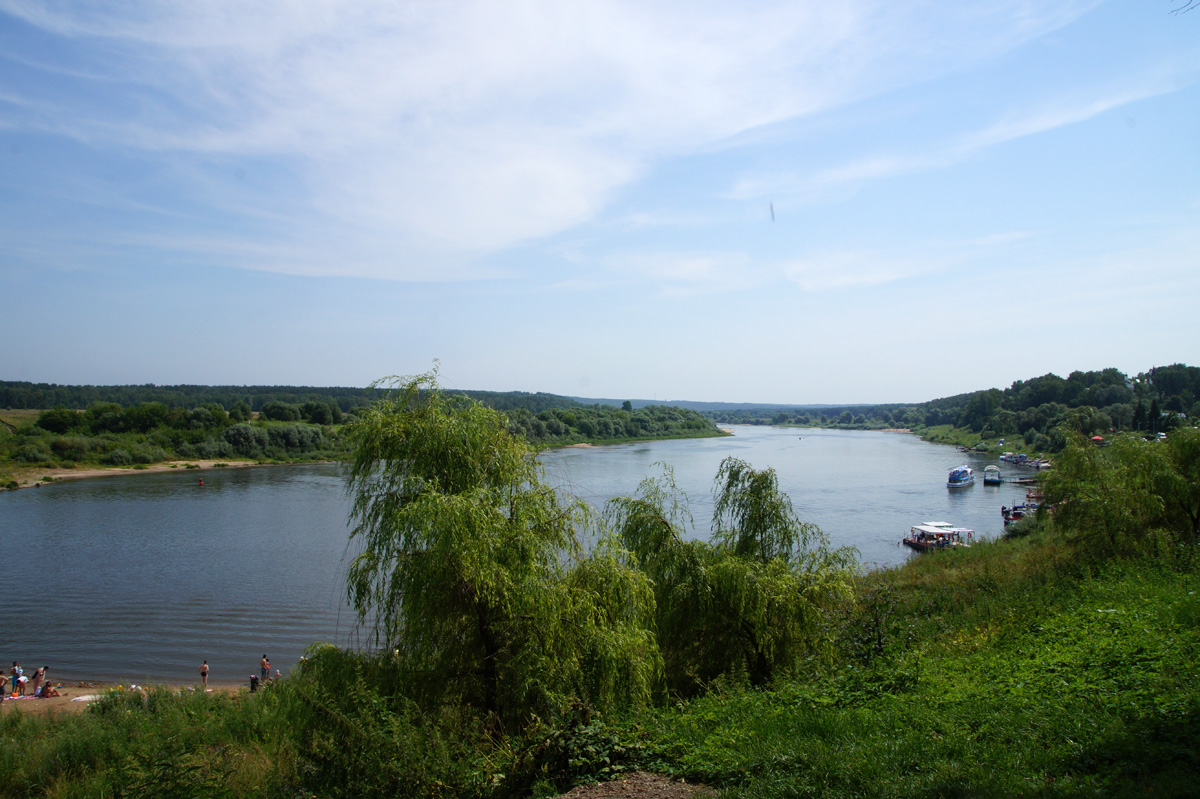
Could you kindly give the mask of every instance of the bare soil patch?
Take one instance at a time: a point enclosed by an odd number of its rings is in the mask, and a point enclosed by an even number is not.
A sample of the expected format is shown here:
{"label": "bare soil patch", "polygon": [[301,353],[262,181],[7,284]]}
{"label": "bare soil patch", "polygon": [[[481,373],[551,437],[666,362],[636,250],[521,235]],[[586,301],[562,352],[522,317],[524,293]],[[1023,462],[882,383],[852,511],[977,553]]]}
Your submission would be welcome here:
{"label": "bare soil patch", "polygon": [[562,795],[561,799],[697,799],[716,796],[716,791],[706,786],[688,783],[682,780],[673,780],[665,776],[643,772],[637,772],[609,782],[577,787]]}

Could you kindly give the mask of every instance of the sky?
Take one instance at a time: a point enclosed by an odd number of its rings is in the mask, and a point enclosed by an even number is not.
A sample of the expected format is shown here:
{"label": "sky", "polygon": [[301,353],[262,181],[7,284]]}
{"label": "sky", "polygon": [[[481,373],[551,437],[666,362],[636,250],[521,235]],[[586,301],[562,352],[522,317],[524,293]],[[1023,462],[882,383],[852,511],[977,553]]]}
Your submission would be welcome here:
{"label": "sky", "polygon": [[918,402],[1043,375],[1115,367],[1132,374],[1160,365],[1200,361],[1200,8],[1177,13],[1185,0],[909,2],[419,2],[325,0],[0,2],[0,379],[75,384],[365,385],[380,377],[426,372],[438,361],[442,385],[459,389],[547,392],[572,396],[794,404]]}

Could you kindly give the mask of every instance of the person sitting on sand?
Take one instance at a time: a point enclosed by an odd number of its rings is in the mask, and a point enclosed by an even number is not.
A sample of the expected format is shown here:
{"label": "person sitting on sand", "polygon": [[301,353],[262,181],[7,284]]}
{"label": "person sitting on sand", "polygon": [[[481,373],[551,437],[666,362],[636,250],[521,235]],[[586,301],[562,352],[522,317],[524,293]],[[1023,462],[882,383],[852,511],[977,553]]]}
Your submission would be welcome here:
{"label": "person sitting on sand", "polygon": [[51,684],[47,683],[41,689],[39,698],[52,698],[61,696],[60,692]]}

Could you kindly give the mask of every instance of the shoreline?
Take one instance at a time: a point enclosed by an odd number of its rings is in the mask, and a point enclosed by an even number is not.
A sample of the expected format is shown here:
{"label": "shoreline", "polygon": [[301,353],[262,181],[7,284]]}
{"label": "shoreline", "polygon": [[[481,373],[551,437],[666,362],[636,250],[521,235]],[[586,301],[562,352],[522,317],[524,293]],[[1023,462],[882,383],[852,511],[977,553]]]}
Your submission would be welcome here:
{"label": "shoreline", "polygon": [[[141,468],[123,467],[48,468],[27,470],[28,477],[18,484],[15,490],[34,488],[66,480],[88,479],[117,476],[184,471],[207,471],[224,468],[245,468],[258,466],[289,465],[248,460],[226,460],[207,459],[203,460],[174,460],[145,465]],[[303,463],[329,463],[333,461],[307,461]],[[45,480],[48,475],[51,479]]]}
{"label": "shoreline", "polygon": [[[128,690],[145,690],[163,689],[178,692],[203,690],[199,682],[185,684],[152,682],[145,685],[122,682],[82,679],[78,680],[51,680],[59,692],[61,696],[42,699],[29,696],[13,699],[10,694],[5,694],[5,698],[0,704],[0,715],[18,712],[36,715],[80,714],[95,701],[118,687]],[[206,692],[211,694],[234,695],[249,692],[248,684],[242,683],[219,682],[210,679]],[[80,697],[96,697],[90,701],[82,701]]]}

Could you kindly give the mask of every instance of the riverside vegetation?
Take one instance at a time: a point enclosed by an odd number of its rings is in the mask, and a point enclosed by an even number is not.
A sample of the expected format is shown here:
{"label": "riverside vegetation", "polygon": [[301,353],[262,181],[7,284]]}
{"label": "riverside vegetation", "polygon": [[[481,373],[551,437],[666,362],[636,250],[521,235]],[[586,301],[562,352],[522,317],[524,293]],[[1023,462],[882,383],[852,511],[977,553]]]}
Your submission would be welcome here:
{"label": "riverside vegetation", "polygon": [[908,428],[931,442],[953,444],[991,452],[1026,448],[1027,452],[1056,453],[1067,445],[1062,422],[1071,419],[1071,429],[1090,435],[1114,432],[1157,434],[1200,421],[1200,368],[1177,363],[1129,376],[1114,368],[1095,371],[1073,371],[1065,379],[1054,374],[1016,381],[1006,389],[993,388],[912,404],[741,408],[720,410],[703,409],[707,416],[721,423],[790,425],[851,429]]}
{"label": "riverside vegetation", "polygon": [[679,533],[688,508],[665,469],[597,514],[543,485],[530,447],[510,431],[505,416],[465,398],[446,397],[428,375],[392,384],[393,392],[349,426],[354,535],[359,553],[350,570],[348,594],[376,645],[362,653],[317,644],[290,677],[252,696],[114,692],[83,714],[45,720],[6,706],[0,724],[0,794],[7,796],[499,797],[553,795],[576,784],[640,768],[709,783],[728,796],[1193,796],[1200,779],[1200,606],[1196,520],[1200,518],[1200,430],[1175,429],[1163,443],[1131,438],[1100,449],[1070,430],[1057,468],[1041,479],[1056,509],[1025,521],[1007,539],[916,558],[902,568],[859,575],[848,552],[830,549],[819,531],[799,520],[769,471],[730,458],[716,476],[712,541],[684,541]]}
{"label": "riverside vegetation", "polygon": [[[46,470],[91,467],[145,468],[149,464],[171,461],[242,459],[258,462],[296,462],[342,459],[347,453],[342,427],[356,418],[377,393],[374,389],[292,389],[277,387],[241,390],[232,387],[76,386],[42,386],[20,383],[0,383],[0,402],[19,409],[0,412],[0,488],[12,488],[38,481]],[[469,396],[505,412],[510,430],[538,447],[722,435],[713,423],[694,411],[657,405],[640,408],[586,405],[570,399],[547,394],[463,392]],[[55,406],[37,410],[51,401]]]}

